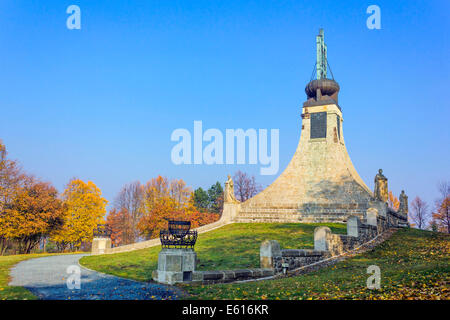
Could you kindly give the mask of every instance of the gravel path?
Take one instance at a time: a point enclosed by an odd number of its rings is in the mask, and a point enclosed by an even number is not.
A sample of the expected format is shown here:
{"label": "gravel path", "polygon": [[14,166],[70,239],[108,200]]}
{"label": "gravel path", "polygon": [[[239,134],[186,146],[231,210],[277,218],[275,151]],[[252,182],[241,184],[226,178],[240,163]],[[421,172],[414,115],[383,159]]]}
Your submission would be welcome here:
{"label": "gravel path", "polygon": [[[11,276],[12,280],[9,285],[14,286],[21,286],[27,288],[35,295],[41,299],[52,300],[145,300],[176,299],[181,295],[181,291],[174,287],[150,283],[138,282],[109,275],[104,274],[81,267],[77,262],[84,254],[79,254],[75,255],[63,255],[31,259],[21,262],[11,269]],[[67,273],[68,267],[79,270],[81,276],[80,289],[69,289],[67,283],[69,277],[73,278],[76,273]],[[70,281],[71,285],[76,282]]]}

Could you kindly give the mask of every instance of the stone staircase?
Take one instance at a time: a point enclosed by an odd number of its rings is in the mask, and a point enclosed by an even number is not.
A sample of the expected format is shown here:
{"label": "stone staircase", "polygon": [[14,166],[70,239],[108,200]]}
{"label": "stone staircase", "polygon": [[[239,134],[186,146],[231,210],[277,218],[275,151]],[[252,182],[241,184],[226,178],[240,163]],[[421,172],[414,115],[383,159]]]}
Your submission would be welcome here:
{"label": "stone staircase", "polygon": [[[245,208],[237,214],[235,222],[240,223],[300,223],[309,223],[332,222],[341,223],[346,221],[349,214],[349,212],[345,212],[334,210],[337,212],[300,212],[299,209],[291,208]],[[352,214],[358,214],[357,212]],[[362,217],[363,213],[360,214]]]}

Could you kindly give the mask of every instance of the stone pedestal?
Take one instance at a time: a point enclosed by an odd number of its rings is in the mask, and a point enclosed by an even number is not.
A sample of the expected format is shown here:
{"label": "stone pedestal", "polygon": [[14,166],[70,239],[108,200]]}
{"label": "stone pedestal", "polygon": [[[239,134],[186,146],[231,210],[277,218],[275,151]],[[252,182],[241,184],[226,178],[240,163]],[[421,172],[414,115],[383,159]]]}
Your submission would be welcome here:
{"label": "stone pedestal", "polygon": [[185,248],[181,249],[169,248],[163,248],[159,254],[158,259],[158,269],[154,271],[152,275],[154,280],[161,283],[172,284],[179,282],[190,281],[194,280],[197,256],[196,252],[192,249]]}
{"label": "stone pedestal", "polygon": [[275,264],[277,259],[281,259],[282,255],[281,250],[279,243],[275,240],[266,240],[261,244],[260,251],[260,267],[262,268],[266,268],[273,269],[275,268]]}
{"label": "stone pedestal", "polygon": [[240,203],[229,203],[225,202],[223,205],[223,209],[221,219],[222,222],[230,223],[230,222],[234,221],[239,212],[240,208]]}
{"label": "stone pedestal", "polygon": [[93,239],[91,253],[93,255],[105,254],[110,252],[111,247],[111,239],[108,237],[96,237]]}

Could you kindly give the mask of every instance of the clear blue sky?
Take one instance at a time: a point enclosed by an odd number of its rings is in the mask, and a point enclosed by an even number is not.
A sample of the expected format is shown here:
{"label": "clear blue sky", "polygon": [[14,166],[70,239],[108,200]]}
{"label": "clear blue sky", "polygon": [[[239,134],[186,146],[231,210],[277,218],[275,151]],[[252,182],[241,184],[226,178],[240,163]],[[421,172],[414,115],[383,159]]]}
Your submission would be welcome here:
{"label": "clear blue sky", "polygon": [[[96,182],[108,200],[112,200],[123,184],[135,180],[145,181],[159,174],[183,179],[193,187],[207,187],[239,169],[253,173],[264,186],[270,184],[277,176],[259,176],[259,165],[176,166],[171,163],[170,152],[174,144],[169,138],[175,128],[192,129],[194,120],[202,120],[204,128],[256,128],[280,128],[280,174],[292,157],[299,139],[301,124],[301,105],[305,99],[304,87],[310,78],[315,59],[315,37],[320,27],[324,27],[330,65],[341,87],[340,104],[343,109],[345,139],[352,161],[364,181],[372,188],[374,174],[382,167],[396,195],[404,188],[411,199],[418,194],[431,203],[436,197],[436,185],[439,180],[450,179],[449,24],[450,1],[233,1],[123,1],[80,1],[45,1],[1,0],[0,5],[0,134],[12,158],[18,159],[26,170],[54,184],[60,191],[73,176]],[[382,30],[368,30],[366,8],[374,3],[381,8]],[[81,30],[68,30],[66,9],[71,3],[81,7]]]}

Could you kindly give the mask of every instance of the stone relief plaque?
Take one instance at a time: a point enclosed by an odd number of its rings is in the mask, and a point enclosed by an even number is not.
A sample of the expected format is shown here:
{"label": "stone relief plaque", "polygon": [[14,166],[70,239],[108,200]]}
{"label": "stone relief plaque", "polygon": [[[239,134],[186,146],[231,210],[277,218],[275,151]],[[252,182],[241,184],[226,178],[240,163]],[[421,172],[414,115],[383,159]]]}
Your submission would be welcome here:
{"label": "stone relief plaque", "polygon": [[322,138],[326,138],[327,124],[327,113],[325,112],[320,112],[316,113],[312,113],[310,119],[311,122],[310,139]]}

